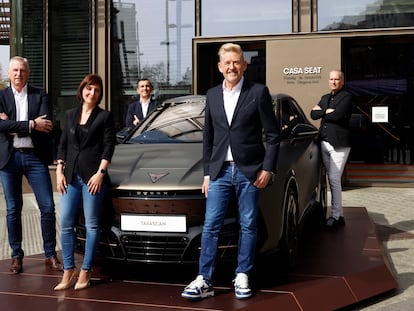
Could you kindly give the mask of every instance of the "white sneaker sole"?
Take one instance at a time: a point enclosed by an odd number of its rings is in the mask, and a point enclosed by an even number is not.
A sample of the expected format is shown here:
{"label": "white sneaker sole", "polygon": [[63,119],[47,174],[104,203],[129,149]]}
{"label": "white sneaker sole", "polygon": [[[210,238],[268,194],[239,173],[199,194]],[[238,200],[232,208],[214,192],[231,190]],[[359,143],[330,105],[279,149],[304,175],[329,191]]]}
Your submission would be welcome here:
{"label": "white sneaker sole", "polygon": [[239,294],[235,293],[235,297],[238,299],[246,299],[251,297],[252,295],[251,293],[247,294]]}
{"label": "white sneaker sole", "polygon": [[214,295],[214,291],[209,292],[203,293],[198,296],[196,296],[189,294],[183,293],[182,292],[181,297],[192,300],[200,300],[206,298],[215,296]]}

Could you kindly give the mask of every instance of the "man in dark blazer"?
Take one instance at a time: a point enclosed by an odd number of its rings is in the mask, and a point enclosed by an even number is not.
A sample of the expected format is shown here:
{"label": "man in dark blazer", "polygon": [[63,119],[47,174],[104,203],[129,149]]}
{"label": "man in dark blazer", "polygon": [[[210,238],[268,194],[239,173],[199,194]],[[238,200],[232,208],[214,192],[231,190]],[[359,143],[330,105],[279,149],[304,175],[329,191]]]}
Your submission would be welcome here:
{"label": "man in dark blazer", "polygon": [[[260,189],[266,187],[274,174],[279,145],[279,132],[270,94],[266,86],[248,81],[242,77],[248,65],[243,56],[243,52],[239,45],[228,43],[220,47],[218,69],[223,75],[224,79],[223,83],[207,91],[203,143],[204,179],[202,190],[207,199],[206,206],[205,222],[203,227],[199,265],[199,274],[196,279],[187,286],[182,293],[182,297],[190,299],[200,299],[213,296],[212,276],[215,268],[218,238],[223,222],[228,204],[234,191],[237,197],[240,228],[238,263],[234,281],[235,296],[239,299],[248,298],[252,295],[249,283],[249,274],[252,268],[256,250],[258,203]],[[263,142],[263,136],[266,143],[266,148]]]}
{"label": "man in dark blazer", "polygon": [[137,92],[140,98],[136,101],[131,103],[128,107],[125,122],[126,127],[130,129],[133,128],[149,114],[150,112],[154,110],[159,103],[156,100],[152,99],[151,94],[153,90],[153,85],[149,79],[144,78],[139,80],[137,86]]}
{"label": "man in dark blazer", "polygon": [[23,272],[22,225],[21,214],[23,202],[22,193],[22,179],[24,174],[31,186],[36,198],[41,214],[41,225],[45,256],[46,256],[45,264],[50,268],[58,270],[62,268],[55,251],[56,244],[55,209],[52,186],[48,166],[52,161],[52,138],[50,134],[52,127],[52,123],[47,94],[44,90],[27,84],[30,71],[27,59],[15,55],[10,61],[8,73],[11,86],[0,92],[0,175],[7,207],[7,223],[9,243],[12,250],[11,256],[12,258],[11,271],[16,274]]}
{"label": "man in dark blazer", "polygon": [[321,148],[322,158],[326,168],[331,191],[331,215],[327,220],[325,225],[326,229],[336,229],[345,225],[345,220],[343,215],[342,200],[342,176],[351,148],[349,123],[353,107],[352,95],[348,92],[344,90],[344,74],[339,70],[331,70],[329,77],[329,81],[330,93],[323,95],[319,103],[312,108],[311,113],[311,118],[315,120],[321,119],[320,130]]}

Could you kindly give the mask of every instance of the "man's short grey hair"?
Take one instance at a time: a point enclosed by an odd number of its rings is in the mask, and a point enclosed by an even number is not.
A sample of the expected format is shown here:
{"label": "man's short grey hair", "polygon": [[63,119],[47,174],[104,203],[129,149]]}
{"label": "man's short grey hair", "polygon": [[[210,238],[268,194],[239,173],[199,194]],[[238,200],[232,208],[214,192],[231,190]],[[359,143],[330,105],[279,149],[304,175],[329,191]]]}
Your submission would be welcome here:
{"label": "man's short grey hair", "polygon": [[14,60],[15,61],[22,63],[25,63],[27,69],[30,73],[30,68],[28,59],[20,56],[15,56],[11,58],[9,64],[9,68],[10,66],[10,62],[11,64]]}

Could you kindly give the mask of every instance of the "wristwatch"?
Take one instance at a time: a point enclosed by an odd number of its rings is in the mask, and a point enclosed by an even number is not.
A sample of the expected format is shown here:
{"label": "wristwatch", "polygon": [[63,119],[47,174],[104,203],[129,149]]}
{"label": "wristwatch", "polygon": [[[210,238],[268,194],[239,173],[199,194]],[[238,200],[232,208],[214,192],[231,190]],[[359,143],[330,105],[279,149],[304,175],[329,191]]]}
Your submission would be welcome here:
{"label": "wristwatch", "polygon": [[107,172],[107,170],[103,169],[102,170],[101,168],[100,173],[105,175]]}

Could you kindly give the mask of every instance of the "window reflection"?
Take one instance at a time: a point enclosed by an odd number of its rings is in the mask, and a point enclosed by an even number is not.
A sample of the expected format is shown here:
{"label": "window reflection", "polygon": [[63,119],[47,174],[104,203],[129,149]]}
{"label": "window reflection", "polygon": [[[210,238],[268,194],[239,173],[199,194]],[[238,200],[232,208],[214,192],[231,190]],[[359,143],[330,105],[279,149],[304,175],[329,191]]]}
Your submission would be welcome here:
{"label": "window reflection", "polygon": [[[30,83],[37,85],[44,85],[45,78],[44,75],[44,46],[42,26],[44,22],[44,17],[42,13],[44,9],[44,4],[41,2],[30,2],[24,1],[22,4],[24,13],[17,16],[23,20],[18,21],[21,23],[23,30],[23,41],[17,40],[17,44],[21,45],[22,51],[21,53],[30,61]],[[5,74],[7,72],[7,66],[3,68]]]}
{"label": "window reflection", "polygon": [[127,108],[127,104],[136,96],[136,86],[138,79],[147,78],[151,80],[154,86],[154,96],[161,101],[167,98],[183,95],[190,94],[192,77],[192,39],[194,35],[194,0],[122,0],[113,2],[113,16],[111,33],[112,37],[111,48],[112,59],[111,63],[112,85],[112,106],[117,105],[121,107],[116,117],[121,120]]}
{"label": "window reflection", "polygon": [[341,0],[318,0],[318,30],[334,30],[357,29],[379,28],[402,27],[414,26],[414,1],[398,0],[349,0],[345,1]]}
{"label": "window reflection", "polygon": [[241,35],[260,34],[289,33],[292,31],[292,1],[285,1],[263,0],[259,1],[243,0],[210,0],[201,2],[202,12],[202,36]]}

